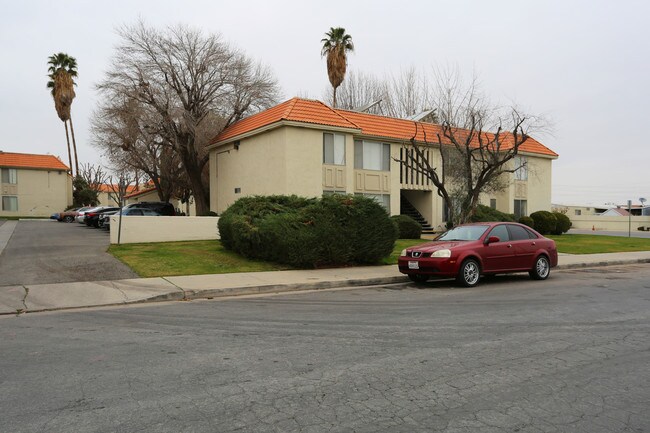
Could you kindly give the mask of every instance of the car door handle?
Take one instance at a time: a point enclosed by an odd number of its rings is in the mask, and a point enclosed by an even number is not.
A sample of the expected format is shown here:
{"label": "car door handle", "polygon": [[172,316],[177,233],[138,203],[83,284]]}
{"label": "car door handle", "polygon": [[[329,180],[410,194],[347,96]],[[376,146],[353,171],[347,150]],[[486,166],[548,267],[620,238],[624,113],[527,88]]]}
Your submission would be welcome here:
{"label": "car door handle", "polygon": [[512,244],[508,244],[507,247],[510,248],[512,247]]}
{"label": "car door handle", "polygon": [[530,245],[535,246],[536,244],[536,242],[532,242],[532,244]]}

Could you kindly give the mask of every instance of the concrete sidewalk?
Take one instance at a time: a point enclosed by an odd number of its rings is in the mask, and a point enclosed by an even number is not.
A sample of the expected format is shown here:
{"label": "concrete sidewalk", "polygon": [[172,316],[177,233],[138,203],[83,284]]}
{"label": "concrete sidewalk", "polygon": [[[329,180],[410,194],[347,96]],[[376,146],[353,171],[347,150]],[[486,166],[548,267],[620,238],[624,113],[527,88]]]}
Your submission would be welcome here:
{"label": "concrete sidewalk", "polygon": [[[172,300],[183,300],[252,294],[272,293],[289,291],[386,284],[408,282],[408,278],[398,272],[396,265],[309,270],[301,270],[243,273],[132,279],[109,281],[83,282],[0,287],[0,314],[11,314],[77,308]],[[642,263],[650,263],[650,251],[622,253],[582,255],[560,255],[558,269],[564,269]]]}

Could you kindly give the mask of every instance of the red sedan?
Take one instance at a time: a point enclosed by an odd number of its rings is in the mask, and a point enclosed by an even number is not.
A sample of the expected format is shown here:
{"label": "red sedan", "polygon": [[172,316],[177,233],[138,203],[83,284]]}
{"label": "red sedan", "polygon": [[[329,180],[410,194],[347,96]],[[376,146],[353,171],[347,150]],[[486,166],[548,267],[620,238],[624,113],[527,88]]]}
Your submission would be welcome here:
{"label": "red sedan", "polygon": [[525,225],[514,223],[493,222],[469,224],[458,226],[446,232],[431,242],[408,248],[402,251],[398,261],[399,271],[408,275],[413,282],[425,282],[431,277],[456,278],[459,284],[468,287],[472,287],[478,284],[481,275],[489,275],[527,271],[533,279],[543,280],[548,278],[551,268],[557,265],[557,249],[554,241],[543,236]]}

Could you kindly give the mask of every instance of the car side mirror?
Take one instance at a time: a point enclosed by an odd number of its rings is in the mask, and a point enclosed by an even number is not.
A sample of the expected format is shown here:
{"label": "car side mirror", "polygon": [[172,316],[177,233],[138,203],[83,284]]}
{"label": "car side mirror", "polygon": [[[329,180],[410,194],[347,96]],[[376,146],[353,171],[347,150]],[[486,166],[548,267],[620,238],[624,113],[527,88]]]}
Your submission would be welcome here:
{"label": "car side mirror", "polygon": [[490,236],[487,240],[486,244],[488,244],[500,242],[500,238],[497,236]]}

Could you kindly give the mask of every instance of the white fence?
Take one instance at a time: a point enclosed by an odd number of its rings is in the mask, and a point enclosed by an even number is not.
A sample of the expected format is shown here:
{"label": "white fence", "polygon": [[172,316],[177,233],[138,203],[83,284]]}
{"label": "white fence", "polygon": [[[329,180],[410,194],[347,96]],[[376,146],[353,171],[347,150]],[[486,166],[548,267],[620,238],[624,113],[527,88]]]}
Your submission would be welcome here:
{"label": "white fence", "polygon": [[586,215],[582,216],[569,216],[572,223],[572,228],[580,229],[618,231],[623,231],[627,232],[630,226],[632,231],[636,231],[641,226],[646,227],[650,226],[650,216],[633,216],[630,218],[626,216],[603,216]]}
{"label": "white fence", "polygon": [[118,243],[118,231],[120,231],[120,243],[136,243],[182,241],[193,240],[207,240],[220,239],[217,226],[218,218],[214,217],[158,216],[122,216],[121,229],[119,229],[119,216],[111,216],[110,228],[110,241],[112,245]]}

